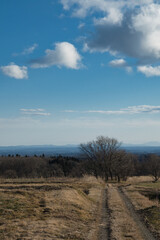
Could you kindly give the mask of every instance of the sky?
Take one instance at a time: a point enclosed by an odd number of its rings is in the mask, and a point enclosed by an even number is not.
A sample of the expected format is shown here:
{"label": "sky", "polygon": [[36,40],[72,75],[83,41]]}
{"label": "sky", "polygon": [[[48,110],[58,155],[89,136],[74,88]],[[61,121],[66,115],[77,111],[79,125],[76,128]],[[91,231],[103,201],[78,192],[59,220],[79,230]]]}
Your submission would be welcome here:
{"label": "sky", "polygon": [[58,145],[83,143],[92,140],[101,135],[115,138],[125,143],[138,144],[155,141],[160,142],[160,2],[155,0],[33,0],[0,0],[0,146],[23,145],[36,145],[51,144]]}

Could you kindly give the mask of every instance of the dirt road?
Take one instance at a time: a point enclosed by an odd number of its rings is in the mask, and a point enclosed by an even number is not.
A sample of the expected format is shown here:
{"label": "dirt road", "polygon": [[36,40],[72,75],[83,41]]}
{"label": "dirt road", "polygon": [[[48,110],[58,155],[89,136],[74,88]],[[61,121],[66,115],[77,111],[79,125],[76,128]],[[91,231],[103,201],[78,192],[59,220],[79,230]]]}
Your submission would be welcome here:
{"label": "dirt road", "polygon": [[111,184],[108,184],[104,192],[103,196],[102,213],[101,222],[99,228],[99,235],[98,240],[155,240],[154,236],[151,233],[140,218],[140,217],[135,210],[130,200],[126,195],[122,187],[118,187]]}
{"label": "dirt road", "polygon": [[108,192],[106,187],[104,191],[103,190],[102,199],[102,206],[100,214],[101,214],[101,218],[99,228],[98,236],[98,240],[107,240],[105,239],[110,240],[111,238],[111,220],[110,222],[111,214],[111,210],[109,209],[108,202]]}

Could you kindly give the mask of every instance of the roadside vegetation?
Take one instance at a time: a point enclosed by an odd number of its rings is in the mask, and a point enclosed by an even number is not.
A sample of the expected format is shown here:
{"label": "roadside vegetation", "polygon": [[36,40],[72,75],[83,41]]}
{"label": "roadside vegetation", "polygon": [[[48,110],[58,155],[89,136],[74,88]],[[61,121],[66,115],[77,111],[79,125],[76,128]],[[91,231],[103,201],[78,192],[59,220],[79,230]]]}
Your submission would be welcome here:
{"label": "roadside vegetation", "polygon": [[81,153],[80,157],[75,157],[53,156],[47,157],[43,154],[39,156],[21,156],[17,154],[16,155],[0,156],[0,178],[35,178],[66,177],[81,177],[86,174],[94,176],[97,178],[99,177],[103,178],[106,182],[110,180],[115,181],[126,181],[128,177],[133,176],[146,176],[151,175],[155,183],[159,180],[160,176],[160,156],[153,154],[146,154],[138,155],[129,153],[125,151],[121,148],[121,143],[116,140],[117,139],[100,136],[96,140],[86,143],[80,145]]}
{"label": "roadside vegetation", "polygon": [[89,238],[93,240],[95,235],[96,237],[98,213],[100,206],[102,190],[103,190],[104,184],[102,180],[98,180],[93,177],[85,177],[80,179],[64,178],[54,178],[43,181],[42,178],[32,182],[32,178],[24,181],[18,182],[14,179],[6,182],[2,181],[0,184],[0,213],[1,217],[0,222],[0,239],[71,239],[84,240]]}
{"label": "roadside vegetation", "polygon": [[40,156],[22,156],[18,155],[14,156],[0,156],[0,239],[39,239],[52,239],[59,240],[63,239],[86,240],[97,240],[112,239],[116,240],[135,239],[141,240],[146,239],[152,240],[160,238],[160,158],[158,155],[150,154],[137,155],[128,153],[121,149],[121,144],[115,139],[100,136],[94,141],[82,144],[80,146],[82,155],[77,158],[73,157],[55,156],[46,157],[44,154]]}
{"label": "roadside vegetation", "polygon": [[128,179],[128,183],[131,183],[125,186],[125,192],[127,195],[131,200],[134,207],[137,212],[141,217],[143,220],[155,237],[155,239],[160,239],[160,181],[155,182],[151,181],[154,179],[151,177],[144,176],[142,177],[133,177]]}

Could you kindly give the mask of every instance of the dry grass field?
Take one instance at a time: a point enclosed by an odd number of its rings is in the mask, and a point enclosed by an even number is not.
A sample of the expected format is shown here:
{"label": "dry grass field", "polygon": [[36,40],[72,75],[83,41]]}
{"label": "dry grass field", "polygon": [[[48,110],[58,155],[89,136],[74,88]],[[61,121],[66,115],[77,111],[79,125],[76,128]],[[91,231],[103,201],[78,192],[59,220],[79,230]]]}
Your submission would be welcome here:
{"label": "dry grass field", "polygon": [[[52,239],[59,240],[63,239],[86,240],[124,240],[135,239],[139,240],[148,239],[160,239],[160,202],[158,198],[160,195],[160,182],[152,183],[152,179],[148,177],[137,177],[129,178],[127,182],[118,183],[112,182],[106,184],[100,179],[87,176],[80,179],[76,178],[24,179],[0,179],[0,239],[9,240],[7,239],[20,240],[26,239],[35,240],[44,240]],[[149,235],[145,237],[146,225],[153,238]],[[128,201],[134,206],[128,207]],[[140,220],[145,226],[141,226]]]}
{"label": "dry grass field", "polygon": [[102,190],[104,186],[103,182],[99,181],[92,177],[85,177],[82,179],[71,179],[67,178],[63,179],[50,179],[46,180],[42,179],[32,180],[34,179],[25,180],[27,179],[11,180],[1,180],[0,187],[0,239],[35,239],[39,240],[44,239],[53,239],[57,240],[62,239],[78,239],[76,240],[93,239],[96,235],[98,214],[98,210],[100,205]]}
{"label": "dry grass field", "polygon": [[154,184],[151,177],[138,177],[140,178],[135,178],[129,179],[130,185],[126,186],[125,191],[128,196],[131,200],[135,208],[142,218],[151,231],[152,231],[157,239],[160,239],[160,181],[159,181],[155,183]]}

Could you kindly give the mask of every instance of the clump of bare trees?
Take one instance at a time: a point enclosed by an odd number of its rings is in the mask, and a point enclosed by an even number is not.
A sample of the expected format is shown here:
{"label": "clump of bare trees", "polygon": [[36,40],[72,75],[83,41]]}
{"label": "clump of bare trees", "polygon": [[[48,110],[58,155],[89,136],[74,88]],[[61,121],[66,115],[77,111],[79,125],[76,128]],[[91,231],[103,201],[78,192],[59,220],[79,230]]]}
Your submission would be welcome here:
{"label": "clump of bare trees", "polygon": [[35,155],[30,157],[26,155],[24,157],[17,154],[16,155],[0,156],[0,178],[33,178],[46,177],[44,178],[53,177],[81,177],[85,174],[89,174],[93,175],[97,177],[99,176],[106,180],[106,181],[115,179],[119,182],[122,180],[127,180],[127,176],[132,176],[151,175],[153,178],[153,182],[157,182],[160,178],[160,156],[153,154],[141,154],[139,155],[128,153],[121,148],[121,143],[116,139],[102,136],[98,136],[95,140],[80,145],[82,155],[77,157],[53,156],[48,157],[44,155],[39,156]]}
{"label": "clump of bare trees", "polygon": [[121,178],[126,181],[127,176],[129,176],[132,169],[133,164],[132,163],[132,155],[125,152],[124,150],[120,149],[121,143],[116,140],[118,139],[100,136],[95,140],[91,141],[85,144],[80,144],[80,148],[83,154],[86,158],[92,162],[93,169],[93,173],[96,177],[101,176],[102,176],[107,182],[110,176],[111,181],[112,180],[114,176],[120,183]]}
{"label": "clump of bare trees", "polygon": [[31,157],[25,156],[26,157],[16,156],[8,156],[0,157],[0,178],[37,178],[42,177],[46,178],[51,177],[82,177],[84,173],[83,167],[81,162],[79,159],[72,157],[64,157],[60,155],[59,156],[45,157],[44,155],[40,156],[36,156]]}
{"label": "clump of bare trees", "polygon": [[154,154],[151,154],[147,156],[147,160],[146,162],[148,170],[148,172],[151,176],[152,175],[154,183],[155,182],[157,182],[160,177],[160,157],[158,155]]}

